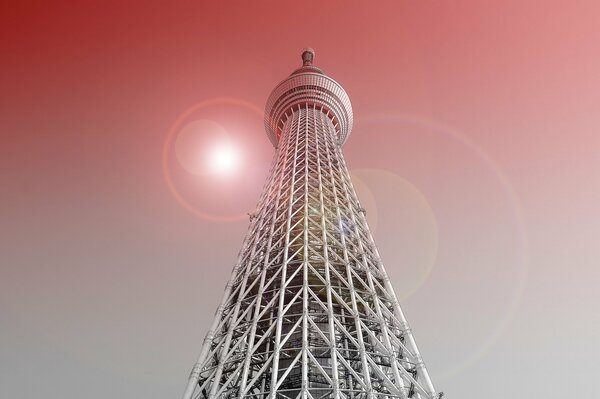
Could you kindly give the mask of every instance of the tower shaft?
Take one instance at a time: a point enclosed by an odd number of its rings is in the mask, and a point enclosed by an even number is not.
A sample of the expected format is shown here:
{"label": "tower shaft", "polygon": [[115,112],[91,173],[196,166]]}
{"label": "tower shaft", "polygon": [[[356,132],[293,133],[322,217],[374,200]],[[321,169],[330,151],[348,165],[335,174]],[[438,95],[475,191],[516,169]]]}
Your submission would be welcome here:
{"label": "tower shaft", "polygon": [[[325,101],[309,101],[302,99],[287,104],[273,125],[277,148],[270,175],[251,223],[234,271],[191,376],[184,398],[251,398],[256,399],[295,398],[434,398],[435,392],[384,268],[368,228],[364,211],[357,198],[341,151],[340,138],[350,132],[339,130],[343,118]],[[285,88],[284,97],[299,90]],[[311,90],[304,79],[305,90]]]}

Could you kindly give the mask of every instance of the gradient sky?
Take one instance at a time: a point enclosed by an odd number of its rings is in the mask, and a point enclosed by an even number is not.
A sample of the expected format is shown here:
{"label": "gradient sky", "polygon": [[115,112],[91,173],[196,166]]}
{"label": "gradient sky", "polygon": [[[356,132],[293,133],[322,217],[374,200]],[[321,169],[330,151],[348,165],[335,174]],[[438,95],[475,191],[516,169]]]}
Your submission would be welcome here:
{"label": "gradient sky", "polygon": [[[179,398],[233,266],[274,151],[263,130],[260,111],[274,86],[300,64],[299,50],[309,45],[316,50],[315,63],[345,87],[354,105],[355,127],[343,150],[380,251],[436,387],[450,398],[473,399],[599,397],[600,321],[600,3],[596,1],[452,1],[334,2],[84,2],[9,2],[0,11],[2,38],[0,73],[0,398]],[[226,178],[190,175],[178,162],[173,146],[183,125],[197,119],[211,119],[227,129],[243,154],[241,171]]]}

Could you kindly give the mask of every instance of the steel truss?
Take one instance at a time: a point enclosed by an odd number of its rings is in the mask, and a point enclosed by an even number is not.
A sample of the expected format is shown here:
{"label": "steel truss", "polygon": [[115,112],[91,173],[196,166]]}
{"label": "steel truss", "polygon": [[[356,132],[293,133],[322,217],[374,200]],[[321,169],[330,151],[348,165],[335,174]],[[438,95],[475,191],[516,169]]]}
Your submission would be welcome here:
{"label": "steel truss", "polygon": [[312,399],[435,398],[435,392],[368,228],[364,210],[357,199],[341,150],[352,124],[352,111],[346,94],[338,84],[313,66],[311,60],[277,87],[267,105],[267,130],[277,149],[269,177],[245,238],[242,249],[211,328],[205,339],[199,359],[192,371],[184,399],[280,399]]}

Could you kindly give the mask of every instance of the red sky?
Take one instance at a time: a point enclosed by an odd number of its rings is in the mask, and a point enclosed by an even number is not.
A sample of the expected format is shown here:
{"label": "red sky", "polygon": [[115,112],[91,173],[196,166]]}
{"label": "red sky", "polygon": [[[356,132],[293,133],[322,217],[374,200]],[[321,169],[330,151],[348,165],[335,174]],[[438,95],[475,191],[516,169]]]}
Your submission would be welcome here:
{"label": "red sky", "polygon": [[[397,290],[436,388],[455,398],[545,397],[598,396],[600,389],[589,381],[600,354],[600,318],[597,313],[600,248],[600,51],[600,4],[594,1],[523,1],[488,2],[462,1],[324,2],[12,2],[1,6],[0,120],[0,397],[171,397],[180,395],[233,265],[249,221],[244,216],[256,204],[273,151],[258,114],[273,87],[300,64],[300,50],[309,45],[317,51],[315,64],[343,85],[352,100],[356,123],[344,151],[386,267]],[[162,158],[166,137],[178,117],[193,105],[212,99],[216,104],[193,113],[185,122],[200,118],[214,119],[230,130],[244,153],[242,172],[229,179],[200,178],[186,173],[171,155],[168,165],[178,191],[197,209],[214,216],[243,215],[232,222],[197,217],[178,203],[164,180]]]}

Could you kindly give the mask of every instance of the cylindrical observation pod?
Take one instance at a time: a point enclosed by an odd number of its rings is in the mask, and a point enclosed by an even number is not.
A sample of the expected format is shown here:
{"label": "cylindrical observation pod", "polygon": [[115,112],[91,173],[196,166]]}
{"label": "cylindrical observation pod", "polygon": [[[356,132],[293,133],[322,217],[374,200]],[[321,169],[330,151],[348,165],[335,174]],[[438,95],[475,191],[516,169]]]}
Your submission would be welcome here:
{"label": "cylindrical observation pod", "polygon": [[292,73],[289,77],[278,84],[272,92],[267,101],[265,109],[265,126],[267,134],[273,145],[277,147],[285,122],[295,109],[301,106],[311,105],[323,110],[331,119],[335,127],[338,145],[344,144],[350,134],[353,124],[353,113],[349,97],[341,85],[327,75],[320,69],[312,65],[315,54],[314,49],[307,48],[302,51],[303,65]]}

